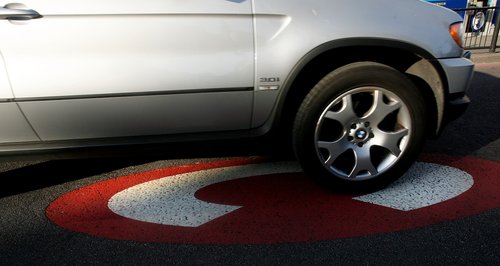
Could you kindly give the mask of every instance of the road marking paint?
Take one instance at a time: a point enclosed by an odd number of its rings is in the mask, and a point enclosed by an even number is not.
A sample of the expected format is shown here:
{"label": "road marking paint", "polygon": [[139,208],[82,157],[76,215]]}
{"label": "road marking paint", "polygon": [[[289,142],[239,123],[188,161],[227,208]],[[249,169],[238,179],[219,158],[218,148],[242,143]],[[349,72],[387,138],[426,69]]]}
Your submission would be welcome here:
{"label": "road marking paint", "polygon": [[[117,193],[108,202],[108,208],[115,213],[124,217],[140,221],[158,224],[187,227],[197,227],[209,222],[238,209],[243,206],[217,204],[203,201],[196,198],[195,193],[199,190],[210,185],[242,178],[263,175],[301,172],[299,164],[288,162],[250,165],[225,167],[181,174],[162,178],[140,184]],[[456,168],[429,163],[417,162],[404,176],[386,189],[352,199],[404,211],[408,211],[426,207],[451,199],[465,192],[473,186],[473,178],[469,174]]]}
{"label": "road marking paint", "polygon": [[430,163],[426,163],[416,162],[406,174],[388,187],[383,190],[373,193],[353,198],[356,200],[379,205],[403,211],[409,211],[440,203],[453,198],[464,193],[472,187],[474,182],[471,175],[463,171],[453,167],[446,166]]}
{"label": "road marking paint", "polygon": [[300,172],[301,168],[298,164],[291,162],[283,162],[279,163],[271,163],[226,167],[181,174],[162,178],[137,185],[115,194],[108,202],[109,209],[121,216],[140,221],[166,225],[189,227],[197,227],[238,209],[242,207],[211,203],[199,200],[195,196],[196,191],[213,184],[231,180],[253,176],[282,173]]}
{"label": "road marking paint", "polygon": [[[317,241],[373,235],[417,228],[471,216],[500,207],[500,175],[500,163],[472,157],[456,157],[444,155],[424,155],[414,167],[431,168],[418,175],[403,178],[385,190],[383,205],[374,200],[370,203],[359,200],[360,195],[334,193],[317,185],[301,172],[293,173],[286,167],[269,172],[264,168],[275,165],[265,158],[239,158],[177,166],[108,179],[69,192],[59,197],[46,208],[46,215],[49,220],[65,229],[90,235],[118,240],[187,244],[269,244]],[[208,222],[179,223],[179,218],[174,218],[181,226],[168,224],[172,218],[159,212],[159,217],[152,218],[152,222],[144,221],[146,214],[139,215],[141,220],[121,215],[134,216],[133,212],[141,213],[143,207],[130,208],[120,215],[110,209],[111,198],[124,191],[154,180],[169,178],[194,172],[192,182],[178,183],[181,187],[207,179],[207,185],[198,184],[189,189],[181,188],[188,196],[186,202],[198,207],[213,204],[222,216],[209,215]],[[438,198],[433,198],[432,189],[449,191]],[[233,175],[236,179],[231,180],[226,171],[247,171],[247,173]],[[131,197],[118,204],[127,209],[126,202],[134,202]],[[394,189],[408,197],[401,199],[399,195],[391,194]],[[392,200],[403,201],[402,205],[387,204]],[[428,180],[431,173],[441,176],[432,181]],[[249,168],[262,166],[262,172],[255,172]],[[159,197],[168,198],[163,191],[157,191]],[[155,204],[164,209],[163,200],[159,200]],[[221,172],[211,172],[211,169],[221,169]],[[424,180],[427,185],[421,185],[418,180]],[[149,197],[141,195],[138,200]],[[429,192],[426,197],[422,191]],[[147,192],[151,188],[143,187]],[[381,197],[373,193],[372,197]],[[468,175],[473,176],[473,182]],[[408,185],[405,191],[401,189]]]}

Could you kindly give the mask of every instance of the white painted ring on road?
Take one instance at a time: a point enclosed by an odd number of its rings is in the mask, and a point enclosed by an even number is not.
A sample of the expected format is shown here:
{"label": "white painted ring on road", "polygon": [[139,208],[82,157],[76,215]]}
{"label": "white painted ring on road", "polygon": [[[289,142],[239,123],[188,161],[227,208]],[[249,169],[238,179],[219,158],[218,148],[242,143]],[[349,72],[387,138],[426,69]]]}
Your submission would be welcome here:
{"label": "white painted ring on road", "polygon": [[301,172],[300,166],[291,162],[254,164],[212,169],[176,175],[154,180],[131,187],[116,194],[108,201],[108,208],[118,215],[140,221],[166,225],[190,227],[197,227],[242,207],[211,203],[199,200],[195,196],[196,191],[213,184],[241,178],[270,174]]}
{"label": "white painted ring on road", "polygon": [[374,193],[354,198],[356,200],[379,205],[403,211],[409,211],[440,203],[453,198],[469,190],[474,185],[473,177],[469,174],[456,168],[430,163],[417,162],[412,167],[405,175],[385,189]]}
{"label": "white painted ring on road", "polygon": [[[195,197],[195,193],[199,190],[210,185],[236,179],[262,175],[301,172],[300,166],[292,162],[254,164],[205,170],[161,178],[147,182],[131,187],[116,194],[108,200],[108,208],[118,215],[135,220],[157,224],[188,227],[197,227],[209,222],[236,210],[241,207],[211,203],[200,200]],[[471,188],[474,182],[472,176],[465,172],[456,168],[437,164],[417,162],[404,176],[386,189],[366,195],[353,198],[355,200],[383,206],[404,211],[419,209],[451,199],[465,192]]]}

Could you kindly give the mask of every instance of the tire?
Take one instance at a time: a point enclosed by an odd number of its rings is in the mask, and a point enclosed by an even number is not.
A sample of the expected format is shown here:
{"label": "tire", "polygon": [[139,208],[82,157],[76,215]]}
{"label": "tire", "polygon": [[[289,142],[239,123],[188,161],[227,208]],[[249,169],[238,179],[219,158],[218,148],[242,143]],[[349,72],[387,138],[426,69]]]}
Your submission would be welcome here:
{"label": "tire", "polygon": [[293,127],[293,143],[296,156],[306,174],[336,190],[346,191],[374,191],[383,188],[404,174],[415,160],[424,143],[426,134],[426,110],[423,96],[409,78],[402,73],[388,66],[372,62],[357,62],[338,68],[320,80],[307,95],[298,110]]}

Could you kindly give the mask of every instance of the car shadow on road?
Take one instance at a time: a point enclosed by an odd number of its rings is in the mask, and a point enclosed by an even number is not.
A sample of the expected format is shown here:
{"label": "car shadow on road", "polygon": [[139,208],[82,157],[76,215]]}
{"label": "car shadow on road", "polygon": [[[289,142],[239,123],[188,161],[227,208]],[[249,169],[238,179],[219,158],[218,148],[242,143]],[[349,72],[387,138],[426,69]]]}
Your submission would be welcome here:
{"label": "car shadow on road", "polygon": [[149,145],[138,145],[123,147],[93,148],[41,153],[4,158],[0,158],[0,179],[7,181],[0,189],[0,198],[10,196],[90,177],[101,175],[132,166],[137,166],[163,160],[176,160],[229,157],[256,156],[273,156],[273,152],[269,150],[267,140],[256,139],[203,141]]}

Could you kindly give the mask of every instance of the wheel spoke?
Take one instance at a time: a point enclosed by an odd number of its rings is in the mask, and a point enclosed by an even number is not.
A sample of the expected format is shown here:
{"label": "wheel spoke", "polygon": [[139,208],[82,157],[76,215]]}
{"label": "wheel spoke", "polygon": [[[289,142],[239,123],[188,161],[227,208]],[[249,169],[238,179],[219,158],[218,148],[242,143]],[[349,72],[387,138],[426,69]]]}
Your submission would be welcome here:
{"label": "wheel spoke", "polygon": [[347,141],[343,136],[342,138],[334,142],[318,141],[317,146],[318,144],[318,148],[320,148],[328,150],[329,154],[329,156],[323,164],[329,167],[334,163],[337,158],[345,152],[350,149],[352,149],[351,144],[351,143]]}
{"label": "wheel spoke", "polygon": [[325,114],[325,118],[331,119],[340,122],[343,126],[347,125],[357,116],[354,111],[353,106],[352,96],[349,94],[342,98],[342,106],[340,110],[338,111],[329,111]]}
{"label": "wheel spoke", "polygon": [[369,147],[362,147],[364,148],[354,149],[355,157],[355,162],[354,166],[352,170],[349,174],[348,177],[352,179],[356,178],[360,172],[364,171],[368,171],[371,175],[375,175],[379,172],[378,171],[371,161],[371,159]]}
{"label": "wheel spoke", "polygon": [[394,132],[387,132],[377,129],[376,128],[375,138],[370,141],[370,145],[383,147],[384,148],[390,151],[393,155],[397,157],[401,154],[401,150],[399,146],[400,140],[404,137],[408,135],[409,131],[408,129],[402,129],[398,131]]}
{"label": "wheel spoke", "polygon": [[392,102],[388,104],[387,105],[384,101],[384,93],[379,90],[375,90],[374,93],[374,102],[372,107],[369,112],[364,119],[366,119],[370,121],[374,124],[378,124],[384,120],[387,115],[388,115],[402,107],[400,102]]}

